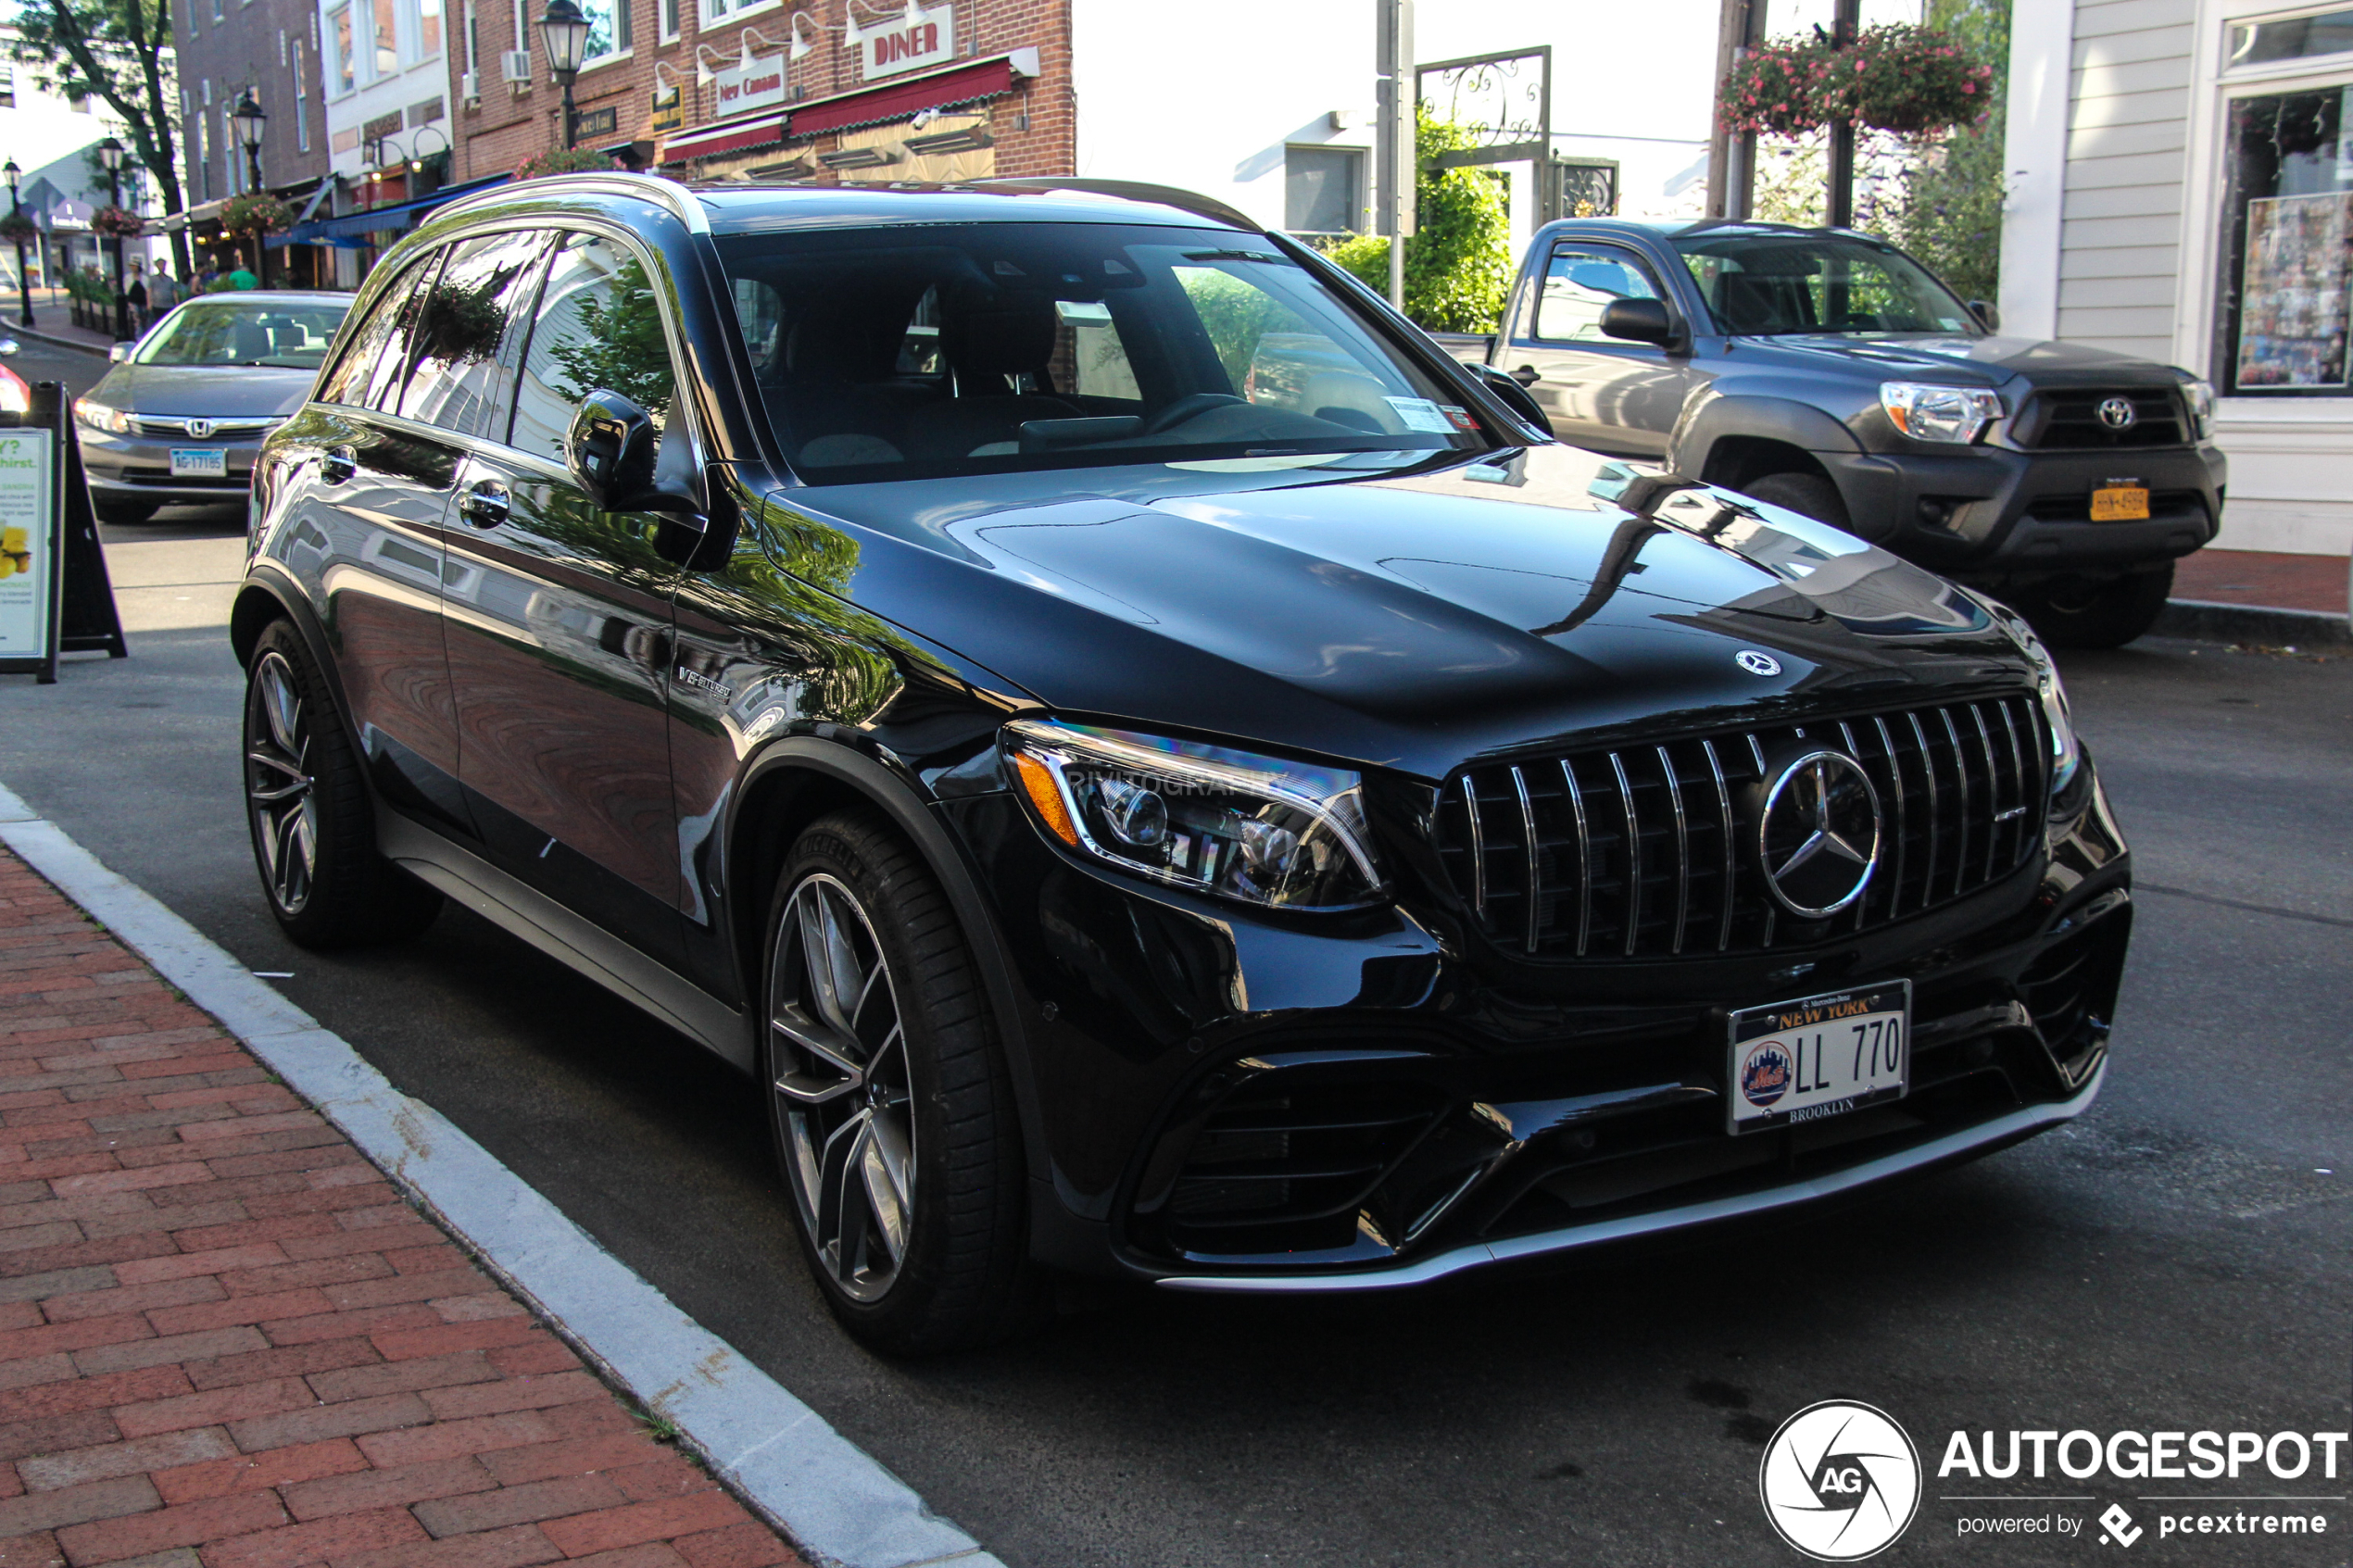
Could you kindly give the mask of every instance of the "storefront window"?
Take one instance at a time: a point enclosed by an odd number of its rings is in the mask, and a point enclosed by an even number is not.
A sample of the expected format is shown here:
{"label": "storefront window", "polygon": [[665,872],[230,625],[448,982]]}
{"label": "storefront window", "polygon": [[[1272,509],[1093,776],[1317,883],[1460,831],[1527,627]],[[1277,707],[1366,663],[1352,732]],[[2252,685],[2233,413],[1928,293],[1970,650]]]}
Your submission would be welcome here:
{"label": "storefront window", "polygon": [[2353,395],[2353,364],[2347,364],[2348,295],[2353,295],[2353,86],[2234,100],[2231,103],[2225,260],[2216,362],[2224,368],[2223,391],[2256,395]]}
{"label": "storefront window", "polygon": [[378,80],[396,74],[399,68],[396,38],[396,0],[373,0],[374,56],[373,76]]}
{"label": "storefront window", "polygon": [[330,19],[333,44],[333,65],[335,92],[349,93],[355,86],[352,16],[348,6],[335,10]]}

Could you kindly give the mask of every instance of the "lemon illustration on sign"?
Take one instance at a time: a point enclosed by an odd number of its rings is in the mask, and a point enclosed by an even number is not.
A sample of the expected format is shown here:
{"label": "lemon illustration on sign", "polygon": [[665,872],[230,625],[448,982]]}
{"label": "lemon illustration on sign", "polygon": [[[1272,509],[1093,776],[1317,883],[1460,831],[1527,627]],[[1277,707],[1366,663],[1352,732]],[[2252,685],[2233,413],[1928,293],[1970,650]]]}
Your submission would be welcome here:
{"label": "lemon illustration on sign", "polygon": [[21,527],[0,528],[0,580],[22,572],[29,572],[31,564],[28,530]]}

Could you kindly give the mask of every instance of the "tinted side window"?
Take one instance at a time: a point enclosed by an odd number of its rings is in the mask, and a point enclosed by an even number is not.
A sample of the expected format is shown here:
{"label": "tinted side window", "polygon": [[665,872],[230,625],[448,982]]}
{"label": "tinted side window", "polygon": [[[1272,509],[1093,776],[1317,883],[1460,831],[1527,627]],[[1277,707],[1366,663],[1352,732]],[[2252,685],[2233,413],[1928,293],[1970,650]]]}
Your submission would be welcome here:
{"label": "tinted side window", "polygon": [[658,302],[646,264],[627,248],[600,235],[565,234],[551,262],[519,379],[510,445],[535,455],[561,459],[565,436],[581,400],[593,390],[611,391],[638,403],[660,429],[666,425],[674,404],[677,375],[670,356]]}
{"label": "tinted side window", "polygon": [[1661,290],[1646,266],[1634,256],[1609,247],[1560,245],[1554,250],[1537,305],[1535,336],[1550,340],[1604,340],[1598,319],[1607,305],[1619,298],[1653,299],[1661,297]]}
{"label": "tinted side window", "polygon": [[413,263],[375,301],[363,320],[345,320],[346,347],[316,396],[320,402],[355,406],[363,405],[376,368],[398,321],[400,308],[420,270]]}
{"label": "tinted side window", "polygon": [[492,234],[465,241],[451,248],[437,279],[424,294],[422,320],[409,345],[409,369],[396,391],[400,414],[463,433],[475,433],[500,402],[498,381],[500,341],[511,320],[527,309],[547,235],[541,232]]}
{"label": "tinted side window", "polygon": [[349,400],[382,412],[397,412],[400,393],[409,364],[409,349],[416,329],[447,253],[446,249],[429,256],[414,271],[413,278],[405,281],[392,312],[386,341],[368,379],[364,395],[357,394]]}

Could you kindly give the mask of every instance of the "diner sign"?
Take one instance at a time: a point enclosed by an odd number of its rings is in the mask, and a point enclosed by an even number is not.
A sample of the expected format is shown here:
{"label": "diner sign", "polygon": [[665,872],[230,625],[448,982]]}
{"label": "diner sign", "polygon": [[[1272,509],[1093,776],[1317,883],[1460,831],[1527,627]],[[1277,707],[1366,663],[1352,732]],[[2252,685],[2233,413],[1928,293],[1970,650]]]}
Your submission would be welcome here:
{"label": "diner sign", "polygon": [[871,81],[911,70],[950,62],[956,56],[952,5],[923,9],[920,21],[912,25],[897,24],[862,31],[861,61],[863,80]]}

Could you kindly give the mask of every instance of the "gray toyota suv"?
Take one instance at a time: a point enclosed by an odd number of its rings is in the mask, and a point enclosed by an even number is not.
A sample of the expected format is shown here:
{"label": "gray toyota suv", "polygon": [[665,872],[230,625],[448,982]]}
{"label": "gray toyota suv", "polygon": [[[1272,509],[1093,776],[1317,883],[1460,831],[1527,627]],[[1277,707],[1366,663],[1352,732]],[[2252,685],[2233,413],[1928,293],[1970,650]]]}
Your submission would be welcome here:
{"label": "gray toyota suv", "polygon": [[1488,364],[1526,385],[1565,442],[1650,461],[1847,529],[1913,562],[1994,593],[2026,614],[2053,643],[2114,646],[2146,632],[2166,602],[2176,559],[2212,541],[2221,514],[2227,461],[2212,441],[2213,390],[2187,371],[2081,345],[2001,335],[1993,306],[1965,303],[1905,253],[1864,233],[1758,223],[1684,223],[1592,219],[1556,221],[1534,237]]}

